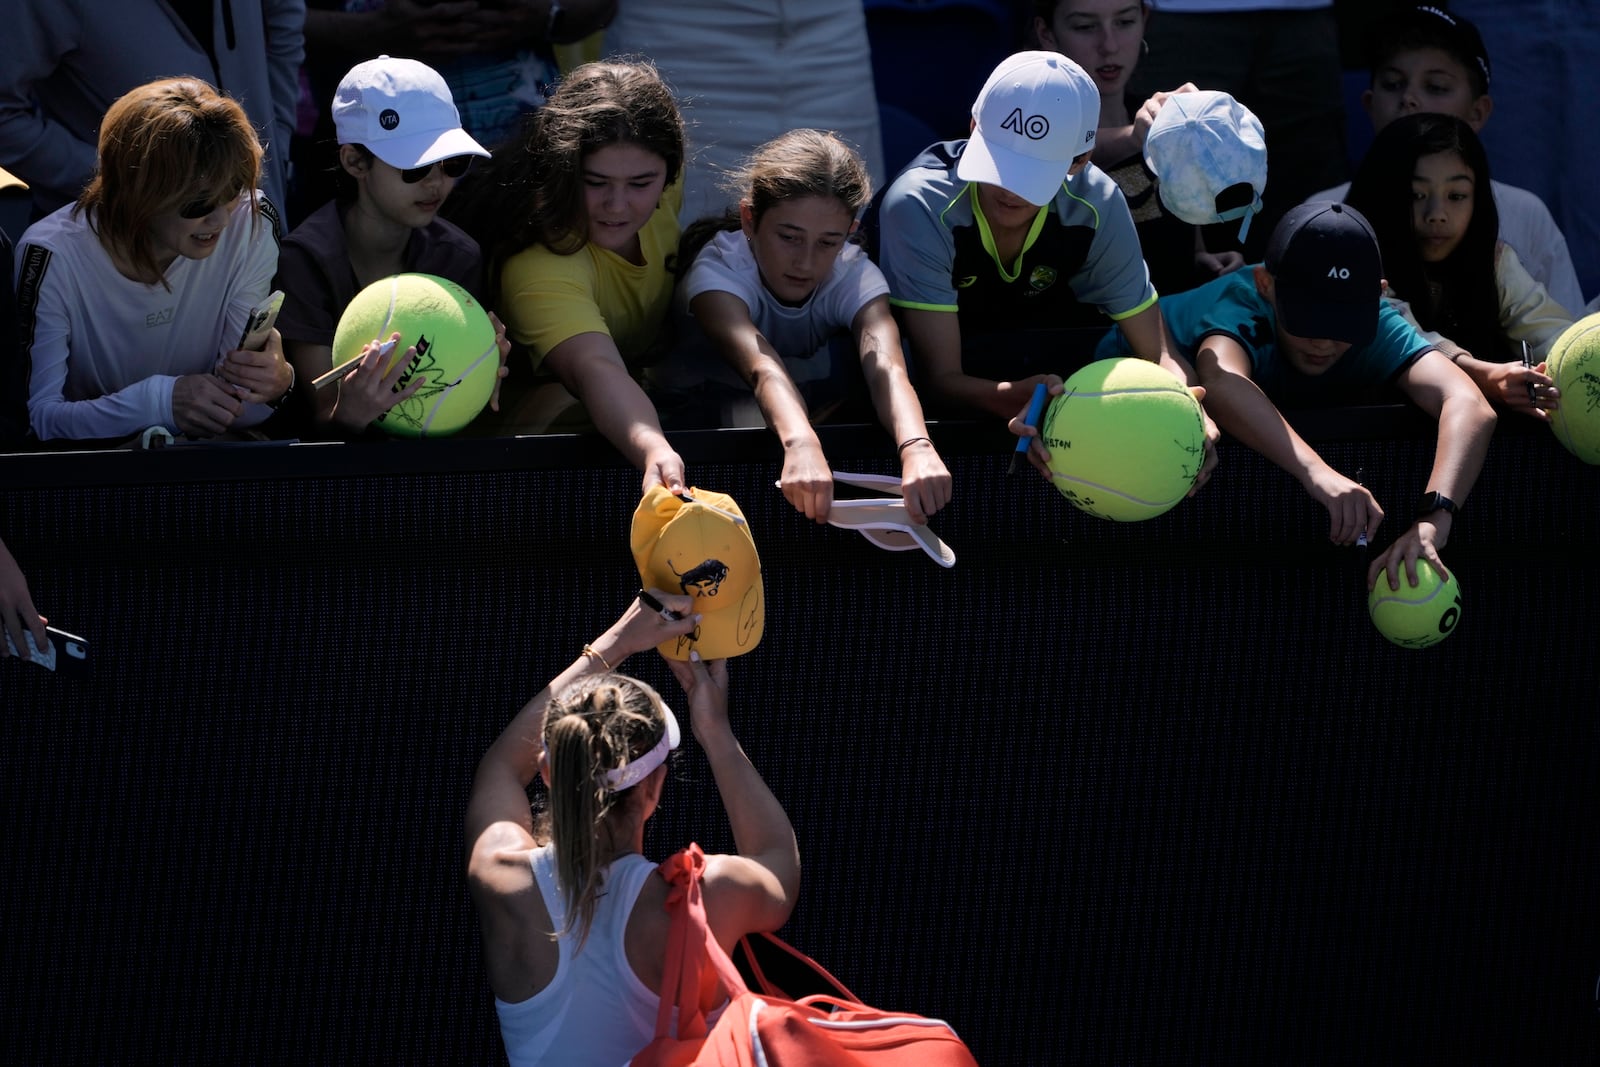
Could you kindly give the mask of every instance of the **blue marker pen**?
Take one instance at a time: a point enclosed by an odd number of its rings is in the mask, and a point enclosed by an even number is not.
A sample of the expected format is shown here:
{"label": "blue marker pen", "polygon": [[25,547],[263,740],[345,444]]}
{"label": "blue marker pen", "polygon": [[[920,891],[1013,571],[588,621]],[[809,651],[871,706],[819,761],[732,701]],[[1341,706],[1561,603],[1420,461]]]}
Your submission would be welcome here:
{"label": "blue marker pen", "polygon": [[[1047,386],[1042,382],[1035,385],[1024,419],[1025,425],[1037,429],[1047,393]],[[1008,475],[1014,472],[1018,455],[1027,452],[1033,439],[1026,436],[1019,436],[1015,449],[1007,469]]]}

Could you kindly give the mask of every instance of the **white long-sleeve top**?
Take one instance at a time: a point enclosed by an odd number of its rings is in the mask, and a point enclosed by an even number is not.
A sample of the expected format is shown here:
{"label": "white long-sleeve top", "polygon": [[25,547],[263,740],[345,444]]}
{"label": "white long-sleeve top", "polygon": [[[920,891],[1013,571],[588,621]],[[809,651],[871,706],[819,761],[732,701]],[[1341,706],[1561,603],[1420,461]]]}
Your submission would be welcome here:
{"label": "white long-sleeve top", "polygon": [[[120,274],[83,213],[74,216],[70,206],[48,215],[26,231],[14,254],[22,347],[29,362],[28,419],[38,439],[100,440],[130,436],[156,424],[177,430],[172,407],[173,388],[180,375],[211,372],[219,355],[237,346],[248,312],[268,295],[277,262],[276,214],[269,208],[257,219],[251,198],[241,197],[211,256],[197,261],[180,257],[165,272],[169,286],[136,282]],[[249,405],[235,426],[251,426],[271,413],[265,405]]]}

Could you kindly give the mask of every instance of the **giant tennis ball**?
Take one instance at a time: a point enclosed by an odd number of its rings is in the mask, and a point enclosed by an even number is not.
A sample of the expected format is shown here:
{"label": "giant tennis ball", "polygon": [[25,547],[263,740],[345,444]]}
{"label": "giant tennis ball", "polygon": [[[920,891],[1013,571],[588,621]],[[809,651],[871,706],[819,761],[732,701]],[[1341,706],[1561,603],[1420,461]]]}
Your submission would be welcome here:
{"label": "giant tennis ball", "polygon": [[1547,370],[1560,392],[1559,408],[1551,413],[1551,426],[1562,445],[1587,464],[1600,464],[1600,312],[1579,320],[1562,333],[1553,345],[1547,358]]}
{"label": "giant tennis ball", "polygon": [[1205,439],[1201,406],[1183,382],[1157,365],[1139,358],[1125,357],[1095,361],[1072,375],[1049,407],[1039,429],[1048,452],[1053,485],[1078,508],[1098,517],[1122,521],[1137,521],[1161,515],[1182,500],[1192,487],[1203,463]]}
{"label": "giant tennis ball", "polygon": [[1425,648],[1440,642],[1451,633],[1460,619],[1462,608],[1460,589],[1454,574],[1444,580],[1426,560],[1418,559],[1416,563],[1418,586],[1412,587],[1402,569],[1399,590],[1390,590],[1386,573],[1381,573],[1368,598],[1369,615],[1380,633],[1393,643],[1406,648]]}
{"label": "giant tennis ball", "polygon": [[379,417],[376,424],[392,434],[411,437],[442,436],[460,430],[484,408],[497,381],[499,362],[494,328],[484,308],[464,288],[444,278],[411,272],[379,280],[359,292],[345,310],[337,326],[333,344],[333,362],[336,366],[358,355],[368,340],[387,340],[395,331],[402,335],[392,359],[404,358],[407,347],[416,346],[416,356],[395,385],[397,393],[419,374],[427,381],[417,392]]}

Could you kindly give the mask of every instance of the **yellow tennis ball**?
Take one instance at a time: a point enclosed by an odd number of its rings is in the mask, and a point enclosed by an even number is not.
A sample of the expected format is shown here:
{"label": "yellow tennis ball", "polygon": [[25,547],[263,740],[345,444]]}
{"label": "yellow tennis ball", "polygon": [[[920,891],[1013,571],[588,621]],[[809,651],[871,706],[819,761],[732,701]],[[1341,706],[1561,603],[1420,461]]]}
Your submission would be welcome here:
{"label": "yellow tennis ball", "polygon": [[1183,382],[1158,365],[1139,358],[1125,357],[1097,361],[1077,371],[1064,384],[1064,392],[1052,401],[1038,430],[1049,453],[1053,485],[1078,508],[1098,517],[1120,521],[1136,521],[1156,517],[1179,503],[1191,489],[1202,465],[1205,445],[1204,420],[1200,405]]}
{"label": "yellow tennis ball", "polygon": [[1550,412],[1552,429],[1564,447],[1588,464],[1600,464],[1600,312],[1576,321],[1557,338],[1547,358],[1547,371],[1560,392],[1559,409]]}
{"label": "yellow tennis ball", "polygon": [[444,436],[460,430],[484,408],[497,381],[499,362],[494,328],[484,308],[461,285],[437,276],[409,272],[378,280],[358,293],[340,317],[333,343],[334,366],[357,356],[368,341],[388,339],[395,331],[401,335],[393,359],[403,358],[408,347],[416,346],[416,357],[394,386],[399,392],[419,374],[427,381],[417,392],[379,417],[376,424],[392,434],[411,437]]}
{"label": "yellow tennis ball", "polygon": [[1444,640],[1454,629],[1461,617],[1462,603],[1459,585],[1453,573],[1446,580],[1425,560],[1419,559],[1416,563],[1418,586],[1412,587],[1402,568],[1399,590],[1390,589],[1386,573],[1381,573],[1368,598],[1369,615],[1380,633],[1393,643],[1405,648],[1425,648]]}

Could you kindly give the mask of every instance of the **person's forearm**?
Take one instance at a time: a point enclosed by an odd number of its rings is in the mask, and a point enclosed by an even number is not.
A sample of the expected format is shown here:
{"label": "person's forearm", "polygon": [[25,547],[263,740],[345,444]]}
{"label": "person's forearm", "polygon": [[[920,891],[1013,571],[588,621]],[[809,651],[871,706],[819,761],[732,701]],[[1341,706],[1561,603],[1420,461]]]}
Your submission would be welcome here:
{"label": "person's forearm", "polygon": [[704,751],[728,816],[737,851],[744,856],[779,854],[790,857],[798,867],[798,846],[792,825],[782,806],[748,758],[730,730],[723,728],[708,737],[696,736]]}
{"label": "person's forearm", "polygon": [[858,342],[864,376],[874,408],[880,422],[889,432],[897,444],[912,438],[927,436],[924,413],[919,399],[911,384],[896,335],[890,336],[875,329],[863,330]]}
{"label": "person's forearm", "polygon": [[1221,429],[1293,476],[1306,488],[1310,489],[1315,473],[1329,466],[1316,451],[1296,433],[1272,402],[1253,381],[1234,373],[1221,373],[1206,377],[1206,407]]}
{"label": "person's forearm", "polygon": [[931,378],[927,384],[932,393],[950,404],[969,409],[977,409],[1008,420],[1028,403],[1027,391],[1015,389],[1015,383],[978,378],[959,372]]}
{"label": "person's forearm", "polygon": [[768,425],[779,438],[786,450],[798,445],[816,444],[817,440],[805,403],[787,370],[777,358],[759,355],[751,357],[739,368],[751,386],[758,405]]}
{"label": "person's forearm", "polygon": [[[591,386],[584,389],[582,399],[597,429],[639,470],[644,470],[652,453],[669,446],[652,402],[635,380],[625,373],[617,373],[598,390]],[[604,396],[603,400],[596,401],[596,396]]]}
{"label": "person's forearm", "polygon": [[98,440],[123,437],[140,432],[153,425],[164,425],[171,430],[177,431],[172,406],[172,391],[177,378],[157,374],[111,394],[83,401],[68,401],[58,393],[49,396],[37,395],[29,403],[30,422],[36,437],[40,439]]}
{"label": "person's forearm", "polygon": [[1458,505],[1463,504],[1470,493],[1480,472],[1490,444],[1496,419],[1494,411],[1480,395],[1469,398],[1450,397],[1440,412],[1438,442],[1427,488],[1442,493]]}

